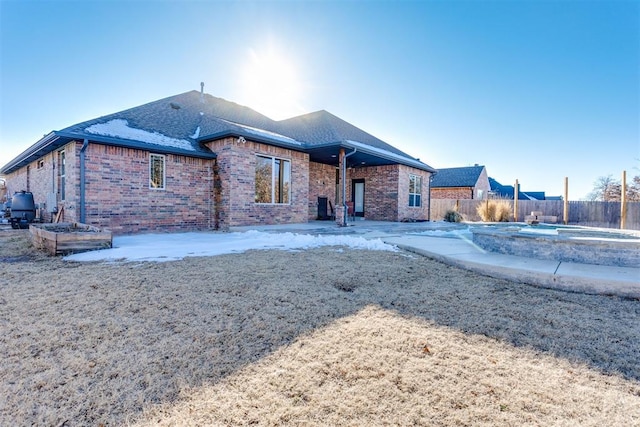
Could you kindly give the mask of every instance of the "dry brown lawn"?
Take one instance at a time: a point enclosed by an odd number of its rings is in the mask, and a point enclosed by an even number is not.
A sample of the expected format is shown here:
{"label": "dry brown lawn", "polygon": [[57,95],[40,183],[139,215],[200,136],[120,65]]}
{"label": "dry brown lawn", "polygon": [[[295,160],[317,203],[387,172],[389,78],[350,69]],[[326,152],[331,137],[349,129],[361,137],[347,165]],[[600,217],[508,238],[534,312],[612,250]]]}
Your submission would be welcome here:
{"label": "dry brown lawn", "polygon": [[402,252],[376,252],[332,247],[298,252],[262,251],[162,263],[73,263],[35,253],[28,245],[27,231],[0,231],[0,425],[93,426],[106,425],[446,425],[640,426],[640,301],[542,289],[485,277]]}

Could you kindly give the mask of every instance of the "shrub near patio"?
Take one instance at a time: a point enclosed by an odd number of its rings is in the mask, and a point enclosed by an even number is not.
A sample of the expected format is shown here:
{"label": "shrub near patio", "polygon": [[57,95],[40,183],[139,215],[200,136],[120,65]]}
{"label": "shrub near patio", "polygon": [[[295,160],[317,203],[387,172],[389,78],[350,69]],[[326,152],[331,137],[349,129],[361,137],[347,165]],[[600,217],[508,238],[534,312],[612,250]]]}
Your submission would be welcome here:
{"label": "shrub near patio", "polygon": [[445,213],[444,217],[444,221],[449,222],[455,222],[455,223],[463,221],[463,217],[460,213],[455,210],[449,210]]}
{"label": "shrub near patio", "polygon": [[479,204],[476,210],[482,221],[487,222],[508,222],[511,217],[511,203],[505,200],[494,199],[490,199]]}

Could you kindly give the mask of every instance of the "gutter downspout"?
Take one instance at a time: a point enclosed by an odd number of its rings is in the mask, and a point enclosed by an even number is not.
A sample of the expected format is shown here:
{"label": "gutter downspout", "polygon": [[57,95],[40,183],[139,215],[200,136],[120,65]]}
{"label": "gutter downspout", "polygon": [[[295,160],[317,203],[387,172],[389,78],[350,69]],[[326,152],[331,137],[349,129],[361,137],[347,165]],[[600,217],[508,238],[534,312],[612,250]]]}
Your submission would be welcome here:
{"label": "gutter downspout", "polygon": [[353,151],[347,154],[343,158],[342,166],[343,186],[343,222],[342,226],[347,227],[347,218],[348,210],[346,198],[346,161],[348,157],[356,153],[357,149],[354,147]]}
{"label": "gutter downspout", "polygon": [[85,138],[82,147],[80,151],[80,196],[79,219],[81,223],[85,223],[85,186],[86,182],[85,177],[85,152],[88,147],[88,139]]}

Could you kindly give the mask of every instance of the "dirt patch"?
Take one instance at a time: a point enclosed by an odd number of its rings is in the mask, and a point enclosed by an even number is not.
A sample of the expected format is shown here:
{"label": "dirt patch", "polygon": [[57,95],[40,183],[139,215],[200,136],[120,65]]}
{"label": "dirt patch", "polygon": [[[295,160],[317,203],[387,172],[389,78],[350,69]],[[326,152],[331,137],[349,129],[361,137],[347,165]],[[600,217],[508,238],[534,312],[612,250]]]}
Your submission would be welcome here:
{"label": "dirt patch", "polygon": [[36,227],[41,228],[47,231],[55,233],[95,233],[100,231],[92,227],[83,226],[79,226],[71,224],[63,225],[54,225],[48,224],[45,226],[41,226],[35,225]]}
{"label": "dirt patch", "polygon": [[28,231],[0,233],[0,258],[26,256],[24,261],[0,264],[0,396],[0,425],[231,425],[255,423],[261,425],[387,425],[638,425],[640,419],[640,301],[545,290],[481,276],[409,254],[328,248],[298,252],[262,251],[161,263],[73,263],[35,254],[28,241]]}

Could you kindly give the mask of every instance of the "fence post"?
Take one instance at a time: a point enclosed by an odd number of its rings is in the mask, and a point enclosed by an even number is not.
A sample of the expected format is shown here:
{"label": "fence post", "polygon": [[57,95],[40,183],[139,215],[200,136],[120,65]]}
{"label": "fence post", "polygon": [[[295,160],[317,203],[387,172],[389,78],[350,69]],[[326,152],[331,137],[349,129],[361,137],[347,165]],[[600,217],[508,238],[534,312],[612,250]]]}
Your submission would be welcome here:
{"label": "fence post", "polygon": [[626,171],[622,171],[621,192],[621,209],[620,228],[625,230],[626,224],[627,207],[626,186]]}
{"label": "fence post", "polygon": [[568,194],[568,177],[565,177],[564,182],[564,194],[563,215],[563,221],[566,226],[568,223],[569,218],[568,211],[569,207]]}
{"label": "fence post", "polygon": [[518,222],[518,205],[519,191],[518,180],[517,178],[515,182],[514,193],[514,222]]}

